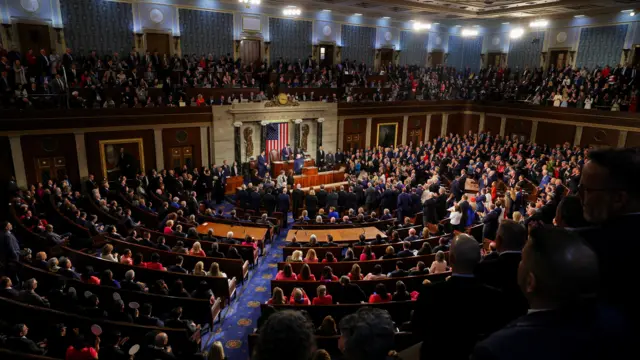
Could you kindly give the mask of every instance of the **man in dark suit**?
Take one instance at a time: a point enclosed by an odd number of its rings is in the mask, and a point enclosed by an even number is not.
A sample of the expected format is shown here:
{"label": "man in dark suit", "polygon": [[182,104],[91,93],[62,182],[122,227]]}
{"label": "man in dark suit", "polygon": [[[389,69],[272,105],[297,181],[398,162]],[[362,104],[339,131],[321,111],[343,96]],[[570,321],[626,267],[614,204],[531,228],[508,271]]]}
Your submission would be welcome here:
{"label": "man in dark suit", "polygon": [[397,211],[398,215],[397,218],[399,222],[404,222],[404,217],[410,215],[411,211],[411,195],[406,192],[406,188],[403,188],[401,193],[398,195],[397,202]]}
{"label": "man in dark suit", "polygon": [[297,153],[296,158],[294,161],[294,173],[298,175],[302,173],[302,169],[304,166],[304,159],[302,155]]}
{"label": "man in dark suit", "polygon": [[184,274],[188,274],[187,270],[182,267],[184,259],[182,256],[177,256],[176,259],[176,264],[172,265],[167,268],[167,271],[171,272],[175,272]]}
{"label": "man in dark suit", "polygon": [[19,293],[18,297],[18,301],[26,304],[40,307],[44,307],[48,308],[50,306],[48,300],[42,297],[35,292],[36,287],[37,289],[38,283],[35,278],[31,278],[24,283],[23,290]]}
{"label": "man in dark suit", "polygon": [[8,262],[17,261],[19,260],[20,247],[17,239],[12,233],[12,224],[7,221],[2,223],[2,227],[0,235],[0,260],[3,264],[7,264]]}
{"label": "man in dark suit", "polygon": [[35,342],[31,340],[26,337],[28,333],[28,327],[24,324],[18,324],[13,327],[13,332],[12,336],[8,337],[6,341],[5,347],[10,350],[22,353],[37,355],[42,355],[45,353],[45,349],[43,347],[39,347]]}
{"label": "man in dark suit", "polygon": [[508,306],[507,310],[511,318],[514,318],[525,314],[528,307],[527,303],[518,286],[518,280],[517,276],[519,264],[521,260],[521,252],[527,240],[527,231],[524,226],[511,220],[503,220],[498,229],[495,241],[498,257],[494,260],[484,260],[476,267],[475,274],[478,279],[488,285],[502,290],[507,300]]}
{"label": "man in dark suit", "polygon": [[391,278],[400,277],[404,277],[408,276],[408,272],[404,268],[404,263],[400,260],[399,259],[396,263],[396,267],[394,271],[391,272],[387,275]]}
{"label": "man in dark suit", "polygon": [[340,290],[333,294],[335,296],[335,300],[337,304],[358,304],[367,300],[366,296],[362,289],[356,284],[352,284],[347,276],[342,276],[339,281],[341,285]]}
{"label": "man in dark suit", "polygon": [[40,49],[40,53],[37,57],[38,74],[37,74],[39,78],[43,76],[50,76],[51,74],[51,69],[49,57],[47,55],[45,49]]}
{"label": "man in dark suit", "polygon": [[164,327],[164,322],[157,318],[152,316],[152,305],[145,302],[140,308],[139,312],[140,316],[136,319],[136,323],[140,325],[152,326],[159,327]]}
{"label": "man in dark suit", "polygon": [[242,185],[241,189],[237,191],[237,201],[239,202],[240,208],[245,209],[247,209],[247,205],[249,198],[249,194],[248,194],[246,185]]}
{"label": "man in dark suit", "polygon": [[330,208],[333,207],[336,209],[338,208],[339,200],[339,194],[334,190],[336,189],[330,189],[327,195],[326,207]]}
{"label": "man in dark suit", "polygon": [[281,151],[281,156],[282,156],[281,160],[284,161],[286,161],[290,159],[292,154],[292,150],[290,144],[287,144]]}
{"label": "man in dark suit", "polygon": [[340,212],[344,211],[349,208],[346,208],[347,202],[347,193],[345,190],[344,186],[340,186],[340,190],[338,192],[338,208]]}
{"label": "man in dark suit", "polygon": [[285,187],[282,192],[278,195],[277,200],[277,204],[278,211],[282,213],[286,216],[288,214],[290,206],[290,198],[288,194],[288,189]]}
{"label": "man in dark suit", "polygon": [[266,210],[269,217],[272,215],[275,210],[276,206],[276,198],[273,194],[271,188],[268,188],[262,200],[263,200],[264,206]]}
{"label": "man in dark suit", "polygon": [[[408,236],[404,239],[405,242],[409,242],[409,243],[413,241],[419,240],[419,236],[417,236],[417,233],[415,228],[410,228],[408,232]],[[410,223],[409,225],[411,225]]]}
{"label": "man in dark suit", "polygon": [[5,276],[3,276],[0,280],[0,297],[11,299],[13,300],[18,298],[19,294],[19,292],[12,287],[12,283],[11,279]]}
{"label": "man in dark suit", "polygon": [[438,224],[438,217],[436,207],[436,199],[433,193],[429,192],[426,199],[423,204],[423,225],[430,224]]}
{"label": "man in dark suit", "polygon": [[219,245],[216,243],[212,243],[211,248],[211,250],[206,254],[210,257],[221,258],[225,258],[225,255],[221,252],[219,250]]}
{"label": "man in dark suit", "polygon": [[[451,250],[452,277],[447,281],[422,286],[411,321],[411,327],[414,333],[423,339],[420,354],[420,359],[442,358],[453,359],[467,359],[479,337],[490,333],[498,329],[505,324],[506,320],[502,314],[502,299],[500,291],[482,284],[473,274],[476,266],[480,260],[480,254],[477,241],[469,235],[463,234],[456,238]],[[453,311],[433,311],[445,303]],[[477,311],[484,308],[494,309],[494,311]],[[472,303],[468,301],[474,299]]]}
{"label": "man in dark suit", "polygon": [[121,227],[128,232],[130,230],[134,228],[139,225],[140,225],[140,222],[136,223],[131,217],[131,209],[125,209],[125,212],[123,217],[119,222],[120,227]]}
{"label": "man in dark suit", "polygon": [[316,196],[318,200],[318,207],[321,208],[326,208],[327,206],[327,200],[328,194],[323,183],[320,186],[320,190],[316,192]]}
{"label": "man in dark suit", "polygon": [[257,192],[259,191],[252,191],[249,193],[250,197],[250,209],[254,210],[256,214],[260,213],[260,208],[261,198],[260,193]]}
{"label": "man in dark suit", "polygon": [[319,146],[316,155],[316,166],[323,168],[325,165],[325,151],[324,151],[322,146]]}
{"label": "man in dark suit", "polygon": [[301,185],[297,184],[295,189],[293,191],[292,195],[292,199],[293,205],[292,212],[294,219],[298,216],[298,211],[303,205],[305,194],[301,189]]}
{"label": "man in dark suit", "polygon": [[90,194],[92,190],[98,188],[98,185],[94,179],[94,175],[93,174],[89,174],[88,178],[85,182],[85,191]]}
{"label": "man in dark suit", "polygon": [[260,177],[264,177],[267,171],[267,160],[265,155],[265,151],[262,151],[258,157],[258,174]]}
{"label": "man in dark suit", "polygon": [[397,257],[399,258],[410,257],[415,255],[411,249],[411,243],[407,241],[404,241],[403,244],[403,250],[402,250],[397,253]]}
{"label": "man in dark suit", "polygon": [[493,202],[489,207],[489,212],[483,217],[482,221],[484,225],[483,228],[483,239],[495,240],[497,231],[498,230],[500,210],[496,208],[496,206]]}
{"label": "man in dark suit", "polygon": [[552,360],[573,359],[626,358],[632,351],[628,335],[623,333],[608,308],[606,319],[602,309],[593,301],[598,282],[598,260],[595,254],[576,233],[558,228],[533,228],[522,254],[522,260],[518,272],[520,286],[528,301],[531,308],[528,314],[521,317],[475,346],[472,358],[477,360],[492,359],[517,359],[530,360],[543,358]]}
{"label": "man in dark suit", "polygon": [[350,187],[346,196],[345,206],[345,210],[353,209],[355,212],[358,208],[358,205],[357,196],[354,191],[354,187]]}

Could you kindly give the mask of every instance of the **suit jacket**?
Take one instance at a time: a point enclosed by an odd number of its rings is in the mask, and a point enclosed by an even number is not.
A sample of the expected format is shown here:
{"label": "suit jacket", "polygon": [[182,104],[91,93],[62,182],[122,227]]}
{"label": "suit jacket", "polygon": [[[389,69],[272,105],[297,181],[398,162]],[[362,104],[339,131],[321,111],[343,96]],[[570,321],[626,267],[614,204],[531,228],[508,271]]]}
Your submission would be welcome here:
{"label": "suit jacket", "polygon": [[324,150],[318,150],[316,154],[316,161],[318,162],[319,166],[323,166],[325,163],[325,154]]}
{"label": "suit jacket", "polygon": [[[452,276],[448,281],[422,286],[417,301],[411,323],[412,331],[423,341],[420,359],[445,358],[453,360],[463,359],[467,360],[474,346],[481,335],[490,333],[497,330],[506,323],[505,317],[500,313],[504,300],[500,291],[482,284],[479,280],[473,277]],[[449,309],[457,309],[454,311],[436,311],[445,305]],[[491,312],[477,310],[484,308],[496,309]],[[469,299],[474,299],[470,304]]]}
{"label": "suit jacket", "polygon": [[316,192],[316,196],[318,200],[318,207],[322,208],[326,207],[328,194],[325,190],[318,190],[320,191]]}
{"label": "suit jacket", "polygon": [[278,211],[286,214],[288,212],[290,205],[290,199],[288,195],[284,193],[282,193],[278,195],[277,203],[278,201]]}
{"label": "suit jacket", "polygon": [[433,198],[424,201],[423,206],[423,219],[426,219],[426,222],[432,224],[437,224],[439,219],[436,208],[436,198],[431,197]]}
{"label": "suit jacket", "polygon": [[9,349],[17,352],[31,354],[40,355],[44,355],[44,348],[40,348],[35,342],[25,337],[9,337],[6,342],[5,347]]}
{"label": "suit jacket", "polygon": [[529,307],[527,301],[519,288],[517,278],[518,268],[521,258],[521,253],[517,252],[504,252],[495,259],[483,260],[476,268],[476,275],[480,281],[488,285],[499,289],[503,292],[508,304],[507,310],[510,318],[514,319],[519,316],[524,315]]}
{"label": "suit jacket", "polygon": [[591,303],[582,303],[564,307],[559,309],[538,311],[520,317],[475,346],[472,359],[477,360],[499,360],[508,359],[531,360],[537,359],[556,360],[588,360],[625,358],[633,352],[632,343],[617,326],[611,326],[611,318],[603,314],[603,310]]}
{"label": "suit jacket", "polygon": [[482,221],[484,223],[483,232],[483,237],[491,240],[495,239],[499,224],[499,215],[500,211],[493,210],[484,217]]}
{"label": "suit jacket", "polygon": [[48,308],[50,306],[48,301],[37,294],[38,293],[23,290],[19,292],[18,299],[19,301],[29,305],[32,305],[42,307],[46,307]]}
{"label": "suit jacket", "polygon": [[326,207],[332,207],[332,206],[337,208],[339,204],[339,194],[335,192],[332,192],[327,195]]}
{"label": "suit jacket", "polygon": [[334,301],[338,302],[341,304],[358,304],[362,301],[366,301],[367,299],[365,294],[361,288],[356,284],[350,283],[350,284],[339,287],[341,288],[337,292],[333,294]]}
{"label": "suit jacket", "polygon": [[16,290],[12,288],[7,288],[3,289],[0,289],[0,297],[11,299],[13,300],[18,298],[19,294],[20,293]]}

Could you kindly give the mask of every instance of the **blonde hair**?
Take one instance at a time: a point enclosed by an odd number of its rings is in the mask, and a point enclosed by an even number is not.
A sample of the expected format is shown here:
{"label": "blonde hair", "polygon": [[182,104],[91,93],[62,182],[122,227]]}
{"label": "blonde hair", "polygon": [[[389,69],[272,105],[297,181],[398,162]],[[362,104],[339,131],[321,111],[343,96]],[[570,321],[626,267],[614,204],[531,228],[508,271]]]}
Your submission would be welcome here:
{"label": "blonde hair", "polygon": [[195,252],[199,252],[201,249],[201,244],[198,241],[194,242],[194,243],[192,247],[192,251]]}
{"label": "blonde hair", "polygon": [[209,271],[207,275],[209,276],[216,277],[221,277],[222,275],[221,270],[220,272],[219,264],[216,262],[212,262],[210,266],[210,267]]}
{"label": "blonde hair", "polygon": [[317,260],[317,258],[316,253],[314,249],[309,249],[305,258],[307,260]]}
{"label": "blonde hair", "polygon": [[303,259],[303,252],[299,250],[295,250],[292,254],[291,256],[291,260],[294,261],[302,261]]}
{"label": "blonde hair", "polygon": [[201,261],[200,261],[195,264],[193,274],[196,275],[205,275],[204,268],[204,263]]}
{"label": "blonde hair", "polygon": [[444,255],[445,255],[443,251],[438,251],[435,256],[435,260],[440,263],[444,261],[445,257]]}
{"label": "blonde hair", "polygon": [[103,247],[102,251],[101,256],[108,255],[112,253],[113,249],[113,245],[109,244],[107,244]]}
{"label": "blonde hair", "polygon": [[208,359],[209,360],[222,360],[226,359],[224,352],[224,348],[222,343],[219,341],[215,341],[212,346],[209,352]]}
{"label": "blonde hair", "polygon": [[350,273],[351,273],[352,280],[360,280],[361,273],[361,269],[359,265],[357,263],[353,265]]}
{"label": "blonde hair", "polygon": [[173,220],[167,220],[166,225],[166,227],[172,227],[174,223]]}
{"label": "blonde hair", "polygon": [[272,300],[272,304],[285,304],[284,298],[284,294],[281,288],[277,287],[276,286],[273,290]]}
{"label": "blonde hair", "polygon": [[522,214],[518,211],[514,211],[512,215],[512,217],[513,221],[518,222],[520,222],[522,219]]}

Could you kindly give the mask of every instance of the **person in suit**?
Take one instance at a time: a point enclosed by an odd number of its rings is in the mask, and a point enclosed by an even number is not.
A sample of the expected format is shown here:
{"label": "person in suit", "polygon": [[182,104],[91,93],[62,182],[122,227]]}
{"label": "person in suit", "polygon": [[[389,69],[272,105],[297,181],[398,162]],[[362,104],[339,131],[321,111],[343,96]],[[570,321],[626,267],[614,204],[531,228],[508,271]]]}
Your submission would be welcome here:
{"label": "person in suit", "polygon": [[188,274],[188,271],[185,269],[183,267],[184,258],[180,255],[176,257],[176,264],[172,265],[167,268],[167,271],[172,272],[180,273],[184,274]]}
{"label": "person in suit", "polygon": [[295,189],[293,190],[292,195],[292,204],[293,202],[292,213],[294,218],[297,217],[299,209],[302,208],[305,195],[303,191],[301,189],[301,185],[297,184]]}
{"label": "person in suit", "polygon": [[315,218],[318,206],[318,198],[316,197],[315,190],[311,189],[305,199],[305,203],[306,209],[308,212],[308,217],[312,219]]}
{"label": "person in suit", "polygon": [[6,276],[4,276],[0,278],[0,297],[11,299],[13,300],[18,298],[20,292],[12,288],[12,282],[10,278]]}
{"label": "person in suit", "polygon": [[150,326],[163,327],[164,325],[163,321],[162,321],[156,317],[152,316],[152,305],[148,303],[144,303],[140,308],[139,312],[140,316],[136,319],[136,323],[140,325]]}
{"label": "person in suit", "polygon": [[345,210],[349,210],[353,209],[354,211],[357,210],[358,206],[357,196],[354,191],[354,187],[349,187],[348,191],[346,194],[345,206]]}
{"label": "person in suit", "polygon": [[[337,209],[339,204],[339,194],[332,189],[329,189],[327,196],[326,208],[327,207]],[[338,217],[338,215],[335,216]]]}
{"label": "person in suit", "polygon": [[342,276],[339,281],[341,286],[338,291],[333,294],[336,304],[359,304],[368,300],[363,290],[356,284],[352,284],[348,276]]}
{"label": "person in suit", "polygon": [[[480,260],[480,253],[478,249],[478,242],[472,237],[466,234],[461,234],[454,241],[451,250],[452,275],[448,281],[433,284],[423,285],[420,291],[411,321],[411,330],[423,341],[420,352],[420,359],[442,358],[455,359],[467,359],[479,337],[490,333],[498,329],[507,322],[501,311],[503,303],[500,291],[483,284],[473,275],[475,268]],[[456,310],[450,312],[432,311],[442,304],[447,304],[450,308]],[[479,308],[490,308],[496,310],[490,312],[478,311]],[[468,299],[474,299],[474,303],[469,303]],[[435,326],[425,326],[431,323]]]}
{"label": "person in suit", "polygon": [[268,216],[271,217],[276,208],[276,198],[273,194],[273,190],[270,188],[268,188],[265,194],[262,199]]}
{"label": "person in suit", "polygon": [[484,260],[476,267],[475,274],[479,280],[490,286],[497,288],[503,291],[504,295],[507,299],[508,306],[507,311],[511,318],[515,318],[524,314],[528,308],[527,302],[520,290],[517,277],[518,269],[522,256],[522,250],[527,240],[527,230],[523,225],[511,220],[503,220],[498,229],[495,241],[498,257],[494,260]]}
{"label": "person in suit", "polygon": [[323,209],[327,207],[327,200],[328,194],[323,183],[320,185],[320,189],[316,194],[316,196],[318,200],[318,207]]}
{"label": "person in suit", "polygon": [[286,161],[290,159],[292,155],[293,152],[291,148],[290,144],[286,144],[286,145],[281,151],[282,161]]}
{"label": "person in suit", "polygon": [[35,291],[38,285],[36,278],[32,278],[25,281],[23,288],[20,292],[18,296],[18,300],[23,303],[36,306],[48,308],[50,306],[48,300],[38,295]]}
{"label": "person in suit", "polygon": [[14,262],[19,260],[20,248],[18,241],[11,231],[13,230],[11,222],[6,221],[2,223],[2,227],[0,235],[0,260],[3,264],[7,264],[10,262]]}
{"label": "person in suit", "polygon": [[374,210],[375,204],[377,200],[377,196],[378,194],[375,188],[372,184],[369,184],[369,185],[365,191],[364,190],[365,196],[365,209],[370,212]]}
{"label": "person in suit", "polygon": [[65,234],[61,235],[58,234],[53,231],[53,227],[51,224],[47,224],[45,228],[45,236],[44,236],[48,244],[54,245],[53,246],[62,244],[66,242],[69,238],[69,234]]}
{"label": "person in suit", "polygon": [[304,159],[301,154],[297,154],[296,157],[296,159],[294,161],[294,170],[295,174],[299,175],[302,173],[302,169],[304,166]]}
{"label": "person in suit", "polygon": [[24,324],[17,324],[13,327],[13,331],[12,335],[7,338],[5,346],[7,349],[21,353],[31,354],[36,355],[41,355],[45,354],[45,348],[37,345],[34,341],[27,338],[28,331],[28,327]]}
{"label": "person in suit", "polygon": [[322,146],[319,146],[316,155],[316,162],[318,167],[323,168],[324,168],[325,164],[325,151],[324,151]]}
{"label": "person in suit", "polygon": [[394,271],[390,272],[387,276],[391,278],[398,277],[404,277],[408,276],[409,272],[404,269],[404,263],[400,260],[399,259],[396,263],[396,267]]}
{"label": "person in suit", "polygon": [[259,192],[257,191],[251,191],[249,194],[251,203],[249,208],[255,211],[255,213],[260,213],[260,209],[261,197]]}
{"label": "person in suit", "polygon": [[285,187],[282,192],[279,193],[277,199],[277,205],[278,211],[286,215],[289,211],[290,205],[290,198],[288,194],[288,189],[289,188]]}
{"label": "person in suit", "polygon": [[401,193],[399,194],[397,199],[398,221],[404,221],[404,217],[411,215],[411,195],[406,192],[406,188],[403,188]]}
{"label": "person in suit", "polygon": [[89,174],[88,178],[85,182],[85,190],[87,193],[91,193],[92,191],[93,190],[98,188],[98,185],[94,178],[94,176],[93,174]]}
{"label": "person in suit", "polygon": [[495,207],[497,206],[493,203],[489,205],[489,212],[483,217],[482,221],[484,225],[483,228],[483,239],[495,240],[497,231],[498,230],[500,210]]}
{"label": "person in suit", "polygon": [[325,155],[325,162],[327,169],[331,170],[333,169],[336,162],[335,157],[330,151]]}
{"label": "person in suit", "polygon": [[[408,232],[408,236],[404,239],[405,242],[409,242],[415,241],[420,239],[415,228],[410,228]],[[410,223],[409,225],[411,225]]]}
{"label": "person in suit", "polygon": [[423,204],[423,225],[430,224],[438,224],[438,217],[436,207],[436,199],[433,193],[429,192],[428,191],[426,199]]}
{"label": "person in suit", "polygon": [[[403,244],[403,250],[402,250],[397,253],[397,257],[400,258],[411,257],[415,255],[411,249],[411,243],[407,241],[404,241]],[[373,241],[372,244],[373,246]]]}
{"label": "person in suit", "polygon": [[260,155],[258,157],[258,174],[260,177],[264,177],[267,171],[267,162],[266,153],[265,151],[261,151]]}
{"label": "person in suit", "polygon": [[610,358],[624,358],[633,345],[615,322],[615,317],[609,314],[604,321],[603,311],[594,300],[598,283],[598,259],[596,255],[575,232],[553,227],[539,227],[531,230],[529,239],[522,253],[522,261],[518,270],[518,282],[529,303],[530,311],[476,345],[473,351],[473,359],[549,359],[598,359],[604,356]]}

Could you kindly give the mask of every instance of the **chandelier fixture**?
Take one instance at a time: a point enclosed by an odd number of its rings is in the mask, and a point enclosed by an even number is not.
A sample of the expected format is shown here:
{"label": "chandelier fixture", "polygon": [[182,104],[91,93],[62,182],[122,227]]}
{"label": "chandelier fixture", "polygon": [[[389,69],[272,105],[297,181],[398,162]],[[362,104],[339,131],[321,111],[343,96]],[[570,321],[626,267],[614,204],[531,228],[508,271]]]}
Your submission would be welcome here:
{"label": "chandelier fixture", "polygon": [[300,9],[293,6],[288,6],[287,8],[283,9],[283,15],[288,16],[298,16],[301,14],[301,10]]}
{"label": "chandelier fixture", "polygon": [[239,3],[244,4],[247,9],[249,9],[251,5],[260,5],[261,1],[262,0],[239,0]]}

